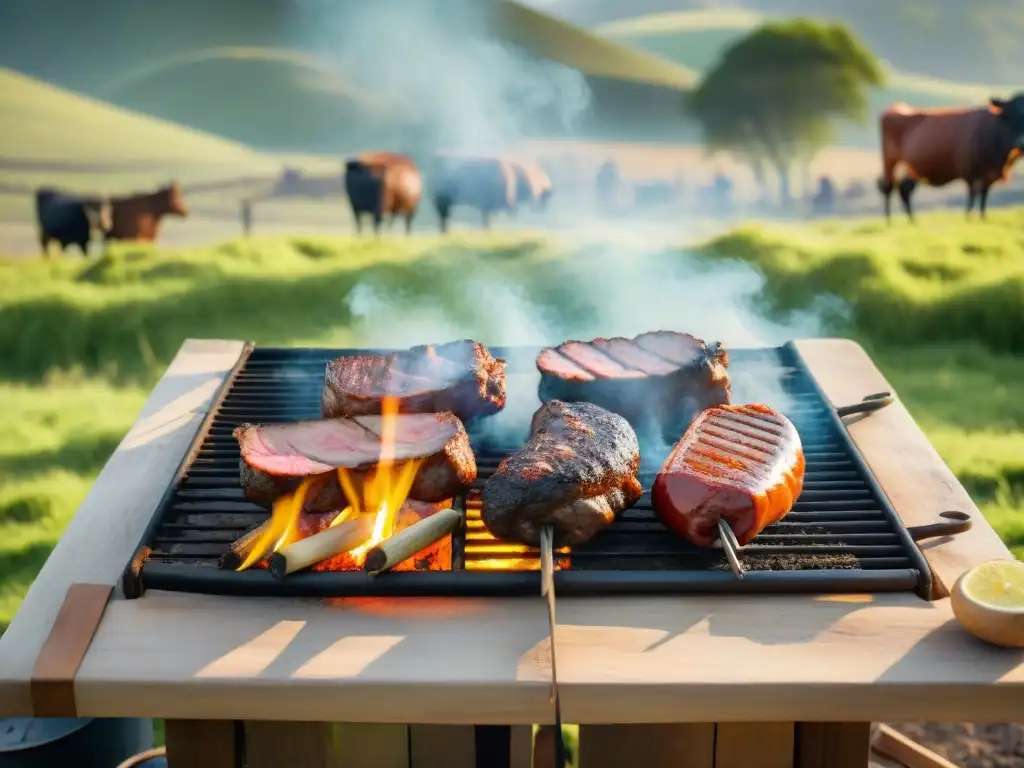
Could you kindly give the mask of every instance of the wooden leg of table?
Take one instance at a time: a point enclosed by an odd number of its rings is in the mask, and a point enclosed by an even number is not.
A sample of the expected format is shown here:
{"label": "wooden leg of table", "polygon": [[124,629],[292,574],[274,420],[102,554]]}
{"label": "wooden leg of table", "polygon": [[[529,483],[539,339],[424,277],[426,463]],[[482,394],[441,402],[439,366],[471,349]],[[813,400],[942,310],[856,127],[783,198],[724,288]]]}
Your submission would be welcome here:
{"label": "wooden leg of table", "polygon": [[620,768],[624,766],[642,766],[646,768],[714,768],[715,727],[713,723],[700,724],[662,725],[580,725],[579,750],[579,768]]}
{"label": "wooden leg of table", "polygon": [[167,719],[165,723],[165,732],[166,754],[168,768],[237,768],[241,763],[241,756],[237,754],[236,725],[235,721],[195,720],[179,720]]}
{"label": "wooden leg of table", "polygon": [[246,721],[245,736],[247,768],[279,768],[284,765],[293,768],[409,768],[409,735],[407,726],[387,724],[343,724],[296,722]]}
{"label": "wooden leg of table", "polygon": [[870,755],[870,723],[824,722],[803,722],[796,725],[796,768],[863,768],[868,764]]}
{"label": "wooden leg of table", "polygon": [[795,727],[793,723],[719,723],[716,727],[714,768],[794,768]]}
{"label": "wooden leg of table", "polygon": [[454,725],[410,725],[409,730],[410,768],[476,768],[476,730],[474,726]]}
{"label": "wooden leg of table", "polygon": [[510,757],[509,768],[530,768],[533,764],[533,726],[511,726],[511,732]]}

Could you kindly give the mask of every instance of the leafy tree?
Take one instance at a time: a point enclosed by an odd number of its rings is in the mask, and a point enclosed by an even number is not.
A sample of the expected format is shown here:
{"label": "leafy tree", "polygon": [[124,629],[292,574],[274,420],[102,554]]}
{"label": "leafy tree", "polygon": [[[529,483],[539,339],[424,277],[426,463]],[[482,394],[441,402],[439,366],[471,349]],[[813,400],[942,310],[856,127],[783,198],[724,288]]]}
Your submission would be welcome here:
{"label": "leafy tree", "polygon": [[783,201],[790,199],[790,171],[795,162],[805,162],[832,140],[837,119],[863,123],[867,117],[869,88],[883,84],[883,68],[873,54],[844,26],[804,20],[768,23],[728,47],[687,100],[690,114],[700,123],[708,149],[732,151],[755,167],[768,162],[778,174]]}

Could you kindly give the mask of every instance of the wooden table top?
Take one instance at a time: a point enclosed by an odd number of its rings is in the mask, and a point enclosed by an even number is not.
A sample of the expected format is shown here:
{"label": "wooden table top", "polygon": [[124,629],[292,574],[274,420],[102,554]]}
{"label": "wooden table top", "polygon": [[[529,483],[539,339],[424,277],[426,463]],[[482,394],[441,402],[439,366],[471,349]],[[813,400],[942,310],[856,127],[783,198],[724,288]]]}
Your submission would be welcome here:
{"label": "wooden table top", "polygon": [[[108,462],[0,642],[0,715],[134,716],[367,722],[513,724],[548,721],[550,652],[544,604],[540,599],[341,599],[332,601],[234,598],[149,592],[139,600],[124,600],[116,587],[124,568],[223,379],[242,353],[242,342],[189,340],[184,344],[132,429]],[[880,595],[563,598],[559,605],[558,657],[564,720],[582,723],[844,720],[1004,721],[1019,718],[1024,698],[1024,652],[988,647],[958,628],[945,597],[928,602],[909,594]],[[899,401],[879,413],[848,419],[849,430],[906,525],[933,523],[939,511],[960,510],[975,517],[971,532],[923,544],[940,596],[965,569],[978,562],[1011,556]],[[890,387],[864,351],[850,340],[818,339],[797,345],[833,403],[846,404]],[[101,615],[94,637],[75,629],[87,624]]]}

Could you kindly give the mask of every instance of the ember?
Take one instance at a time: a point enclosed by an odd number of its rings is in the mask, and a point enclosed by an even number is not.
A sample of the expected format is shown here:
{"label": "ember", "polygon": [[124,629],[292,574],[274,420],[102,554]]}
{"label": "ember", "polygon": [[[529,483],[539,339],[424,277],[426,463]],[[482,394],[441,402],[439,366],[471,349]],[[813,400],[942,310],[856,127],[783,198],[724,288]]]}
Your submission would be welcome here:
{"label": "ember", "polygon": [[[396,428],[399,405],[398,398],[386,398],[382,404],[381,452],[377,466],[361,477],[344,468],[337,468],[338,481],[349,504],[337,513],[314,514],[303,513],[304,501],[326,481],[323,476],[305,477],[293,493],[285,494],[274,501],[270,518],[263,526],[241,538],[233,548],[236,555],[244,557],[236,570],[242,571],[255,566],[269,568],[278,577],[309,568],[315,571],[361,570],[368,553],[391,536],[451,506],[451,500],[434,504],[409,500],[408,496],[423,459],[395,461]],[[447,570],[451,568],[451,536],[445,535],[397,563],[392,570]]]}

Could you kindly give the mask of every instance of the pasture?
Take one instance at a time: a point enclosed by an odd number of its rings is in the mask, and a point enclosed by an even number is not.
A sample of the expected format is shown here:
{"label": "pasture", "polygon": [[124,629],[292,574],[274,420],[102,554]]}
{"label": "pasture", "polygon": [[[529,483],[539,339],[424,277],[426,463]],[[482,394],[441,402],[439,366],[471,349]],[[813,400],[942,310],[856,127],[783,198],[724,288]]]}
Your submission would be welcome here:
{"label": "pasture", "polygon": [[0,416],[0,627],[7,623],[101,465],[131,424],[147,393],[185,336],[249,338],[263,344],[400,345],[468,335],[490,344],[534,343],[671,326],[740,346],[812,334],[850,334],[866,344],[939,450],[1018,557],[1024,557],[1024,326],[1024,210],[995,211],[989,224],[966,224],[955,214],[924,214],[918,227],[858,221],[743,229],[690,248],[669,248],[530,232],[382,238],[379,242],[338,237],[269,237],[176,251],[123,245],[95,259],[7,259],[0,264],[0,393],[6,405]]}

